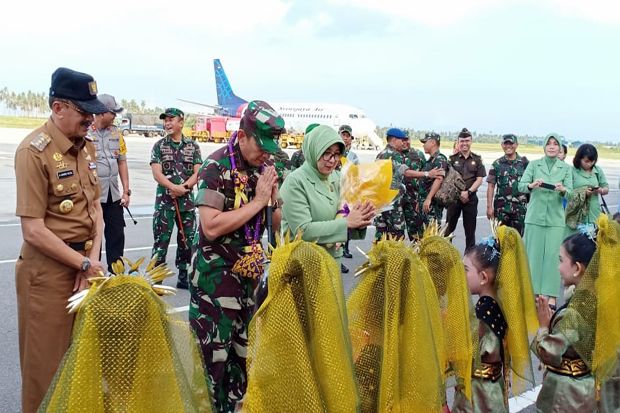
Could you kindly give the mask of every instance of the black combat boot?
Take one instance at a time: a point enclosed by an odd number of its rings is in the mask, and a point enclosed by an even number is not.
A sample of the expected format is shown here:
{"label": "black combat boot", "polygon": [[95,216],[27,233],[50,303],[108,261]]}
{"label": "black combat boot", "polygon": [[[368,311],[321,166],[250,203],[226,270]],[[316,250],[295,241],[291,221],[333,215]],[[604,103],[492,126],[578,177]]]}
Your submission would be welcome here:
{"label": "black combat boot", "polygon": [[188,273],[186,269],[180,269],[178,273],[178,280],[176,286],[177,289],[183,289],[187,290],[188,288]]}

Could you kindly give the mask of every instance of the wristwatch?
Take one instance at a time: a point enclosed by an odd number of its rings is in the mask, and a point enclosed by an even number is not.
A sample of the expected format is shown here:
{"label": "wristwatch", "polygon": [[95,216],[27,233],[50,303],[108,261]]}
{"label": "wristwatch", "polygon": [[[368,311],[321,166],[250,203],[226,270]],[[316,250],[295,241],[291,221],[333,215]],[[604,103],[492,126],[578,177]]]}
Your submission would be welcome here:
{"label": "wristwatch", "polygon": [[429,172],[428,171],[424,171],[424,177],[427,178],[429,177]]}
{"label": "wristwatch", "polygon": [[131,196],[132,194],[132,193],[131,189],[128,189],[125,191],[128,196]]}
{"label": "wristwatch", "polygon": [[81,264],[80,271],[84,272],[88,271],[91,267],[91,262],[89,258],[88,257],[84,257]]}

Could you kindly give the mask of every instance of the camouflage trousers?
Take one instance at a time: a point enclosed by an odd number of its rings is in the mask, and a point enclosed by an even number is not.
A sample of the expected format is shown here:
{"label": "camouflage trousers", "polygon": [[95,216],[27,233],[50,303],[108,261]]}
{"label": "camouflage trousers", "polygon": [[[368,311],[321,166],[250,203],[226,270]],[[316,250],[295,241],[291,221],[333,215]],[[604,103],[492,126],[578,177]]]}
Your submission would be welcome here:
{"label": "camouflage trousers", "polygon": [[236,403],[243,399],[247,385],[246,362],[248,338],[248,326],[254,311],[253,293],[255,281],[249,278],[241,277],[226,268],[221,268],[208,273],[194,272],[190,286],[191,296],[189,314],[190,325],[196,335],[204,360],[215,412],[234,412]]}
{"label": "camouflage trousers", "polygon": [[[179,227],[177,215],[175,209],[155,209],[153,220],[153,229],[154,243],[152,251],[152,255],[158,254],[158,264],[165,262],[168,248],[172,233],[175,225]],[[185,244],[182,239],[181,231],[177,231],[177,249],[175,263],[176,267],[180,270],[185,270],[189,269],[191,263],[193,239],[194,237],[196,219],[194,210],[180,212],[183,230],[186,238]]]}
{"label": "camouflage trousers", "polygon": [[418,238],[422,235],[425,223],[425,215],[422,209],[422,204],[418,202],[417,197],[405,196],[402,200],[402,206],[406,227],[406,231],[410,241]]}
{"label": "camouflage trousers", "polygon": [[426,225],[427,225],[433,220],[435,220],[440,226],[442,221],[444,208],[436,203],[434,200],[431,204],[429,213],[423,215],[424,223]]}
{"label": "camouflage trousers", "polygon": [[375,236],[375,240],[380,240],[384,234],[390,235],[399,239],[405,237],[405,230],[406,224],[402,204],[402,200],[397,200],[393,207],[393,209],[388,211],[383,212],[374,219],[374,224],[376,228]]}
{"label": "camouflage trousers", "polygon": [[[524,228],[525,211],[520,214],[516,214],[508,213],[502,210],[495,209],[494,214],[496,219],[505,225],[513,228],[518,231],[521,236],[523,236]],[[514,208],[518,210],[520,208],[516,207]]]}

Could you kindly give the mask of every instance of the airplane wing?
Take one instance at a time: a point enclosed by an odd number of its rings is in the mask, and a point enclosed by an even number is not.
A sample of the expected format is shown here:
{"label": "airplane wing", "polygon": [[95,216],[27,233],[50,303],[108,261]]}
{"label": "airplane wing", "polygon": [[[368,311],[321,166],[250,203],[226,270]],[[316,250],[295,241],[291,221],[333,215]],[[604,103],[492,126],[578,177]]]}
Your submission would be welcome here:
{"label": "airplane wing", "polygon": [[178,98],[176,99],[178,100],[187,103],[193,104],[195,105],[202,106],[218,110],[222,110],[222,106],[216,105],[211,105],[199,102],[192,101],[184,99]]}

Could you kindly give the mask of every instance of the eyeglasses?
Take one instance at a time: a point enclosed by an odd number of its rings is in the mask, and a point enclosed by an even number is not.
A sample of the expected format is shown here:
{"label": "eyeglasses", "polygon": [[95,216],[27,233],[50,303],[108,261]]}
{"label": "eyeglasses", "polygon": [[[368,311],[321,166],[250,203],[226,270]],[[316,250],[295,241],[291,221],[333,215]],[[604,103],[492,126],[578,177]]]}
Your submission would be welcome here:
{"label": "eyeglasses", "polygon": [[74,110],[79,114],[83,116],[85,116],[89,115],[89,113],[84,111],[68,100],[61,100],[59,99],[60,102],[64,104],[68,107],[73,109]]}
{"label": "eyeglasses", "polygon": [[331,152],[325,152],[321,157],[324,161],[328,161],[337,160],[341,157],[341,153],[337,152],[329,153]]}

